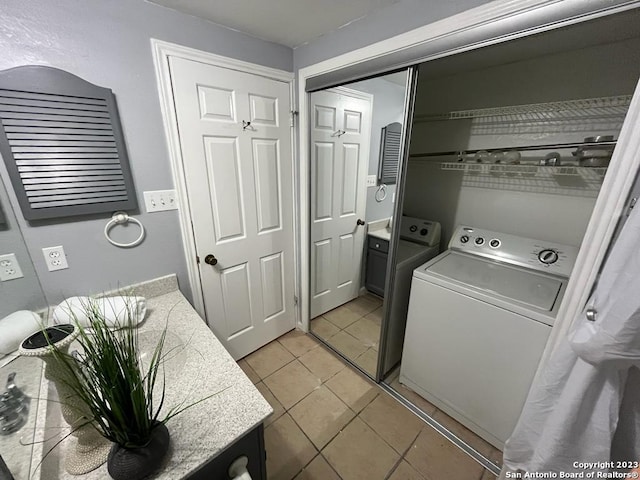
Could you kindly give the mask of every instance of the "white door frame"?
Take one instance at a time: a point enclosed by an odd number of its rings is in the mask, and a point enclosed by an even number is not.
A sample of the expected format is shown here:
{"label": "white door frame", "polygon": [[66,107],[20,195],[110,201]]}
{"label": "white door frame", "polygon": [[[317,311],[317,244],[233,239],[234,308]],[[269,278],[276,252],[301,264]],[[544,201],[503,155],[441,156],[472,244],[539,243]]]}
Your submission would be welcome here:
{"label": "white door frame", "polygon": [[[292,109],[294,104],[294,73],[267,67],[226,57],[152,38],[151,44],[156,73],[160,103],[175,189],[178,197],[180,229],[182,236],[189,281],[193,297],[194,308],[202,318],[206,319],[200,274],[197,261],[195,238],[192,225],[192,214],[189,204],[187,187],[176,114],[169,65],[169,57],[175,57],[260,76],[288,83]],[[293,209],[294,231],[290,233],[294,238],[294,275],[296,275],[298,254],[296,230],[298,214],[297,203],[295,199],[296,186],[295,177],[296,141],[292,130],[291,143],[294,169],[292,173],[294,198],[290,199]],[[297,286],[299,282],[294,277],[294,293],[297,297]],[[296,318],[298,322],[300,312],[296,309]]]}
{"label": "white door frame", "polygon": [[[300,117],[299,179],[300,191],[300,239],[301,323],[304,330],[309,331],[309,257],[310,221],[308,95],[305,91],[306,82],[311,77],[348,67],[383,55],[404,50],[417,45],[440,41],[444,38],[473,38],[474,32],[483,39],[458,48],[440,52],[425,60],[443,57],[484,46],[523,37],[638,7],[640,1],[604,0],[498,0],[472,9],[391,38],[298,70],[298,93]],[[640,122],[640,99],[637,90],[628,112],[626,126],[620,133],[619,141],[586,231],[581,249],[541,363],[543,366],[557,342],[568,329],[573,319],[583,308],[605,256],[608,246],[640,165],[640,130],[631,128]],[[506,21],[514,33],[507,35],[497,35],[493,33],[499,23],[503,29]]]}

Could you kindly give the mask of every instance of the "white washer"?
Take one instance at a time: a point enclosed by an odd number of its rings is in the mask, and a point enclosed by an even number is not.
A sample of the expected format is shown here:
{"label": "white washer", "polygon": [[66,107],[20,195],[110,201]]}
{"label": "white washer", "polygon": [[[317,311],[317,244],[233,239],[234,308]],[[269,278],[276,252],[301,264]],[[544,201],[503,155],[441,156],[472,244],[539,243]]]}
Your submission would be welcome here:
{"label": "white washer", "polygon": [[416,269],[413,275],[406,332],[400,374],[400,381],[500,449],[515,427],[564,293],[567,281],[577,256],[577,248],[469,227],[459,227],[453,236],[447,251]]}
{"label": "white washer", "polygon": [[387,371],[401,360],[406,325],[412,274],[414,269],[438,255],[440,251],[441,227],[439,223],[413,217],[403,216],[400,225],[400,239],[398,245],[396,257],[396,272],[394,285],[391,294],[391,309],[388,322],[387,339],[384,362]]}

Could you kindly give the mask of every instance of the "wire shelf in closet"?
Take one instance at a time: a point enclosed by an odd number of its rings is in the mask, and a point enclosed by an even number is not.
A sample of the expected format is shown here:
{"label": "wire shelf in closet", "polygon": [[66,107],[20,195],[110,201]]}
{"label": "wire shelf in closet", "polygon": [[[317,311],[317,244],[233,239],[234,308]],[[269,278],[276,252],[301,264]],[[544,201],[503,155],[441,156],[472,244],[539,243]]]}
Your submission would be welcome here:
{"label": "wire shelf in closet", "polygon": [[548,166],[528,165],[480,164],[456,162],[444,162],[440,164],[441,170],[462,173],[461,185],[468,187],[563,195],[594,198],[598,195],[602,182],[607,171],[607,167]]}
{"label": "wire shelf in closet", "polygon": [[[434,127],[441,136],[421,142],[423,150],[411,153],[410,158],[415,168],[437,162],[441,170],[462,172],[462,186],[589,197],[597,197],[607,170],[605,166],[579,166],[580,161],[591,158],[580,153],[591,152],[594,157],[612,157],[601,153],[613,151],[617,141],[586,142],[590,137],[615,135],[619,132],[631,101],[631,94],[604,97],[453,111],[445,113],[418,115],[413,119],[415,123],[470,119],[466,124]],[[464,142],[475,147],[462,150],[444,150],[442,146]],[[447,137],[448,131],[459,128],[462,135]],[[520,161],[520,153],[533,152]],[[594,165],[607,165],[604,160]],[[424,123],[422,128],[432,128]]]}
{"label": "wire shelf in closet", "polygon": [[454,111],[442,113],[416,115],[413,119],[415,123],[448,120],[474,119],[492,116],[491,121],[496,123],[503,122],[559,120],[574,120],[592,118],[625,116],[631,101],[632,95],[613,96],[539,103]]}
{"label": "wire shelf in closet", "polygon": [[606,173],[608,167],[590,167],[568,166],[550,166],[515,164],[511,165],[505,164],[489,164],[454,162],[442,162],[440,166],[442,170],[455,170],[477,175],[506,176],[532,177],[537,176],[543,177],[558,176],[581,176],[593,180],[602,179]]}

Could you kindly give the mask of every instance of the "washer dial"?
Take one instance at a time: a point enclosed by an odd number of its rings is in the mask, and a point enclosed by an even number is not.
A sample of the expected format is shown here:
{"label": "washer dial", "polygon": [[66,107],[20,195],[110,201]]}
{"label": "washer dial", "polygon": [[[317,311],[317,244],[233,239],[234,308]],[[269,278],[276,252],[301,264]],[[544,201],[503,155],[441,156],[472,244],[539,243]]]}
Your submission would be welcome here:
{"label": "washer dial", "polygon": [[538,260],[545,265],[549,265],[553,264],[558,261],[559,257],[558,253],[552,249],[544,249],[538,253]]}

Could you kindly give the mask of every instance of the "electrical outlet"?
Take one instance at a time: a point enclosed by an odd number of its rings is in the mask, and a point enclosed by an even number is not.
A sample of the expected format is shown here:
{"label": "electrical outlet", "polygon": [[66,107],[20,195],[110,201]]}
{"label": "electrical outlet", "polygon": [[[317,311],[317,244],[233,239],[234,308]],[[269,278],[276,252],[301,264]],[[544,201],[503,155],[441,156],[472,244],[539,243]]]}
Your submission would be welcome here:
{"label": "electrical outlet", "polygon": [[0,255],[0,281],[8,281],[20,278],[24,276],[16,257],[14,253],[8,254]]}
{"label": "electrical outlet", "polygon": [[159,191],[147,191],[143,192],[145,203],[147,213],[170,210],[178,209],[176,190],[161,190]]}
{"label": "electrical outlet", "polygon": [[368,175],[366,181],[366,186],[369,187],[375,187],[377,184],[377,176],[375,175]]}
{"label": "electrical outlet", "polygon": [[54,271],[69,268],[63,246],[57,246],[53,247],[47,247],[42,249],[46,264],[49,271]]}

